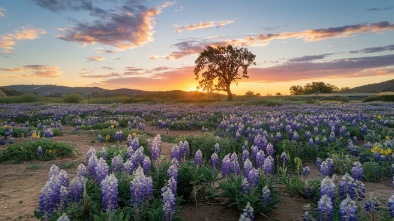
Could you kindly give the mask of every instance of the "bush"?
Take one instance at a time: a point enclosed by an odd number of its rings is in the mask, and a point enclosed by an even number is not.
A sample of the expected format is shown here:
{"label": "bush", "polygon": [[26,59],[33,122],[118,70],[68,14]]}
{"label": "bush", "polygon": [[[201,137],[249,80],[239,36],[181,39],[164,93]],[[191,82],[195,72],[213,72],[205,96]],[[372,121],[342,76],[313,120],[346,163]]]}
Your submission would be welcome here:
{"label": "bush", "polygon": [[37,95],[30,93],[26,94],[24,94],[20,96],[20,101],[23,103],[30,103],[39,101],[39,97]]}
{"label": "bush", "polygon": [[70,95],[66,95],[63,100],[66,103],[80,103],[83,99],[83,97],[79,94],[68,94]]}
{"label": "bush", "polygon": [[[58,141],[54,142],[52,140],[44,138],[39,139],[31,141],[24,143],[10,145],[6,150],[0,153],[0,162],[5,162],[10,161],[14,163],[19,163],[25,161],[37,160],[46,161],[54,159],[58,157],[66,157],[77,156],[78,152],[69,144],[65,142]],[[40,145],[42,148],[42,155],[38,157],[38,148]]]}

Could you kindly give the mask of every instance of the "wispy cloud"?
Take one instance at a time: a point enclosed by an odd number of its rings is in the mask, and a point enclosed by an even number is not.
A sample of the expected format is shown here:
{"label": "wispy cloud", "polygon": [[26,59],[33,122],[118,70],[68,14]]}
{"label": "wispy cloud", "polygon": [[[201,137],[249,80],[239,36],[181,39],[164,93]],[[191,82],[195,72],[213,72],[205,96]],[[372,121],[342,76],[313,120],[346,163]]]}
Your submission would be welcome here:
{"label": "wispy cloud", "polygon": [[287,60],[290,62],[309,62],[311,61],[324,59],[326,57],[332,55],[332,53],[328,53],[330,54],[313,55],[306,56],[294,58]]}
{"label": "wispy cloud", "polygon": [[65,33],[62,35],[58,36],[59,39],[67,41],[77,42],[83,45],[100,43],[101,44],[114,46],[119,49],[127,49],[143,45],[153,40],[154,31],[152,30],[155,23],[155,16],[159,15],[163,9],[173,4],[173,2],[166,2],[155,8],[149,8],[143,5],[137,4],[137,1],[128,1],[125,5],[115,10],[100,10],[99,13],[91,13],[91,15],[98,16],[98,18],[92,22],[79,22],[73,26],[64,29]]}
{"label": "wispy cloud", "polygon": [[39,36],[39,35],[46,34],[46,31],[42,29],[32,27],[28,26],[24,27],[24,25],[21,29],[16,31],[12,34],[8,34],[0,36],[0,48],[1,48],[5,49],[1,52],[6,53],[11,53],[11,51],[14,47],[18,41],[27,39],[28,40],[32,40],[40,37]]}
{"label": "wispy cloud", "polygon": [[119,73],[115,72],[110,72],[112,73],[105,74],[89,75],[81,73],[80,72],[80,77],[87,78],[107,78],[118,77],[123,76]]}
{"label": "wispy cloud", "polygon": [[394,51],[394,45],[387,45],[389,46],[375,47],[367,48],[357,51],[350,51],[350,53],[373,53],[387,51]]}
{"label": "wispy cloud", "polygon": [[87,59],[89,62],[94,61],[100,61],[105,60],[105,58],[100,56],[91,56],[93,57],[88,57]]}
{"label": "wispy cloud", "polygon": [[270,82],[281,82],[311,79],[333,78],[356,77],[372,76],[393,75],[394,73],[394,69],[389,67],[394,65],[394,54],[391,55],[369,57],[353,58],[340,59],[328,62],[287,63],[273,67],[263,68],[250,68],[249,73],[249,78],[244,81]]}
{"label": "wispy cloud", "polygon": [[221,46],[230,44],[234,46],[239,46],[243,47],[252,46],[263,46],[268,45],[271,41],[284,39],[295,38],[302,39],[307,42],[322,40],[333,38],[343,38],[352,36],[358,33],[375,33],[390,30],[394,30],[394,24],[385,21],[369,24],[363,24],[351,25],[321,29],[315,29],[296,32],[287,32],[276,34],[263,34],[251,35],[238,39],[232,39],[220,41],[206,41],[210,39],[205,39],[200,41],[192,40],[188,40],[172,45],[179,49],[166,55],[153,55],[149,57],[152,59],[178,59],[193,54],[197,54],[199,53],[208,46],[212,45]]}
{"label": "wispy cloud", "polygon": [[391,7],[379,8],[371,8],[365,10],[367,11],[375,12],[389,10],[394,8],[394,6],[389,6]]}
{"label": "wispy cloud", "polygon": [[145,70],[143,68],[131,67],[126,67],[126,70],[129,71],[140,71]]}
{"label": "wispy cloud", "polygon": [[219,28],[232,23],[236,21],[234,20],[225,20],[221,21],[212,21],[200,22],[195,24],[189,25],[176,25],[176,30],[174,30],[178,33],[185,31],[192,31],[202,29],[210,28],[214,27]]}
{"label": "wispy cloud", "polygon": [[3,11],[5,11],[5,9],[0,7],[0,17],[6,17]]}
{"label": "wispy cloud", "polygon": [[24,66],[16,68],[2,68],[0,69],[1,71],[17,73],[25,73],[27,74],[19,75],[20,74],[15,75],[15,74],[11,75],[9,74],[4,76],[7,77],[27,78],[36,77],[34,78],[41,77],[57,77],[61,76],[62,72],[58,66],[38,65],[24,65]]}
{"label": "wispy cloud", "polygon": [[104,66],[103,66],[99,68],[102,68],[100,69],[113,70],[113,69],[112,67]]}
{"label": "wispy cloud", "polygon": [[95,48],[96,52],[101,53],[110,53],[108,54],[113,53],[115,53],[113,52],[115,51],[106,49],[100,48]]}

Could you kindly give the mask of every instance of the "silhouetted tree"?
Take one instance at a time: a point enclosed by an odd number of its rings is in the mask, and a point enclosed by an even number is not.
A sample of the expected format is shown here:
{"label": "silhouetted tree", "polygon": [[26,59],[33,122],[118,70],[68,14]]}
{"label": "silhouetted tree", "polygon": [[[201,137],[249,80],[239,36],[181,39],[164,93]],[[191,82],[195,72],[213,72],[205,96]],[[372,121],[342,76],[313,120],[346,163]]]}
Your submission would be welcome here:
{"label": "silhouetted tree", "polygon": [[310,82],[312,83],[307,83],[302,89],[302,87],[298,85],[294,85],[290,87],[290,93],[293,95],[312,94],[317,93],[331,93],[338,92],[339,90],[339,88],[333,85],[327,84],[323,82]]}
{"label": "silhouetted tree", "polygon": [[214,46],[216,47],[208,46],[199,56],[195,62],[196,66],[193,73],[196,75],[196,80],[199,80],[199,88],[201,88],[205,91],[226,91],[228,96],[228,101],[233,100],[233,95],[230,88],[230,84],[242,78],[248,78],[247,70],[250,65],[255,64],[254,60],[256,56],[250,52],[245,48],[238,49],[229,45],[227,46]]}
{"label": "silhouetted tree", "polygon": [[290,87],[290,93],[293,95],[302,95],[304,92],[303,88],[301,86],[297,85],[294,85]]}
{"label": "silhouetted tree", "polygon": [[248,96],[253,96],[254,94],[254,92],[250,90],[246,92],[245,95]]}

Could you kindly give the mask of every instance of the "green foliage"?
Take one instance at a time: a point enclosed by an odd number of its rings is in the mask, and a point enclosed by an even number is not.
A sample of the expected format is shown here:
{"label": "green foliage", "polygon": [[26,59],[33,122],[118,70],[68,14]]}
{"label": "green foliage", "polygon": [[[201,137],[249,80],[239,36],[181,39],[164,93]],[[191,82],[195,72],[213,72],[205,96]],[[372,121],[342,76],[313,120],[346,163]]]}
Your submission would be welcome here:
{"label": "green foliage", "polygon": [[72,161],[64,164],[60,164],[59,167],[61,169],[68,169],[74,167],[76,167],[76,163]]}
{"label": "green foliage", "polygon": [[394,95],[381,95],[377,96],[370,96],[364,99],[363,98],[363,102],[371,102],[376,101],[393,102],[394,100]]}
{"label": "green foliage", "polygon": [[[10,161],[14,163],[19,163],[25,161],[38,160],[45,161],[55,159],[58,157],[69,157],[78,155],[77,151],[69,144],[65,142],[58,141],[54,141],[44,138],[40,139],[11,145],[9,145],[7,149],[1,152],[0,153],[0,162]],[[37,150],[40,145],[43,151],[42,150],[43,155],[39,157],[37,155]]]}
{"label": "green foliage", "polygon": [[308,83],[302,88],[301,86],[297,85],[296,86],[294,85],[290,87],[290,93],[293,95],[312,94],[321,93],[332,93],[337,92],[339,91],[338,87],[337,87],[328,83],[327,84],[323,82],[311,82],[313,83]]}
{"label": "green foliage", "polygon": [[346,173],[351,174],[351,169],[353,166],[353,162],[357,161],[357,158],[353,156],[346,154],[340,153],[342,154],[332,154],[331,157],[333,160],[335,167],[335,172],[343,175]]}
{"label": "green foliage", "polygon": [[20,96],[20,102],[25,103],[30,103],[39,101],[39,97],[37,95],[30,93],[26,94],[24,94]]}
{"label": "green foliage", "polygon": [[379,181],[382,177],[384,173],[384,172],[377,162],[365,162],[363,165],[364,171],[364,175],[363,177],[365,181],[374,182],[375,182]]}
{"label": "green foliage", "polygon": [[[272,182],[271,177],[262,175],[259,176],[259,183],[257,187],[251,187],[248,193],[244,193],[242,186],[242,176],[236,176],[232,175],[229,179],[224,181],[219,184],[219,188],[223,191],[218,195],[226,199],[226,203],[228,207],[236,207],[240,212],[244,209],[248,202],[250,203],[250,206],[254,208],[254,213],[266,215],[270,213],[276,206],[279,201],[278,197],[278,193],[275,188]],[[264,204],[262,200],[262,191],[265,186],[269,187],[270,193],[270,200],[268,204]]]}
{"label": "green foliage", "polygon": [[70,94],[65,96],[63,99],[64,102],[67,103],[80,103],[83,99],[83,97],[79,94],[73,93],[75,94]]}
{"label": "green foliage", "polygon": [[[320,186],[321,180],[317,179],[310,179],[304,180],[299,176],[293,176],[285,180],[287,181],[283,183],[288,190],[295,194],[307,199],[311,199],[313,202],[317,202],[319,200],[320,196]],[[308,192],[306,192],[306,189],[308,189]]]}

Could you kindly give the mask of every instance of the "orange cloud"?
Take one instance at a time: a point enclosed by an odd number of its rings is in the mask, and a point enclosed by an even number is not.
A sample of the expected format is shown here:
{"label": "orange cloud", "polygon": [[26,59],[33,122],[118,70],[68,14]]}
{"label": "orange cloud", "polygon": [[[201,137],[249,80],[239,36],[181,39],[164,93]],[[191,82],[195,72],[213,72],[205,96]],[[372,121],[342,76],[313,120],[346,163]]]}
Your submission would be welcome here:
{"label": "orange cloud", "polygon": [[31,40],[35,39],[39,37],[39,35],[46,34],[46,31],[42,29],[31,27],[22,27],[22,30],[17,31],[16,30],[14,34],[8,34],[1,36],[0,37],[0,48],[6,49],[1,52],[5,53],[10,53],[11,51],[18,41],[26,39]]}
{"label": "orange cloud", "polygon": [[247,36],[239,39],[231,39],[220,41],[206,41],[210,39],[205,39],[198,42],[194,40],[188,41],[183,41],[173,45],[179,49],[166,55],[154,55],[150,56],[150,59],[178,59],[193,54],[199,54],[208,46],[222,46],[230,44],[234,46],[239,46],[243,47],[252,46],[264,46],[269,44],[273,40],[293,38],[298,38],[308,42],[333,38],[342,38],[351,36],[358,33],[369,33],[380,32],[390,30],[394,30],[394,24],[385,21],[369,24],[349,25],[345,26],[322,29],[307,30],[299,32],[288,32],[277,34],[260,34]]}
{"label": "orange cloud", "polygon": [[89,57],[87,58],[89,62],[94,61],[100,61],[105,60],[105,58],[100,56],[91,56],[93,57]]}
{"label": "orange cloud", "polygon": [[17,68],[2,68],[0,69],[1,71],[12,72],[16,73],[17,72],[30,72],[30,74],[16,75],[5,75],[6,77],[27,78],[36,77],[34,78],[41,77],[57,77],[61,76],[62,72],[61,72],[59,67],[55,66],[39,65],[27,65]]}
{"label": "orange cloud", "polygon": [[196,24],[188,25],[176,25],[176,30],[174,30],[178,33],[185,31],[192,31],[202,29],[215,27],[219,28],[232,23],[236,20],[224,20],[222,21],[218,21],[216,22],[214,21],[200,22]]}

